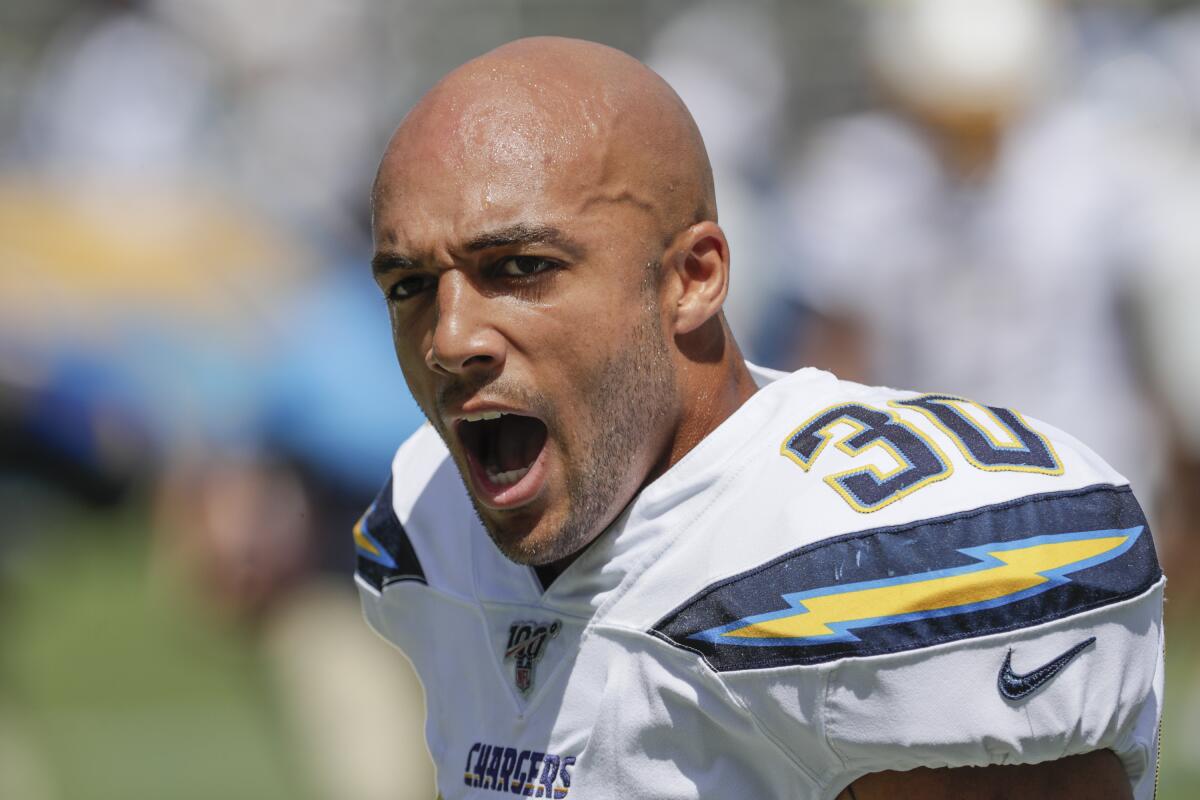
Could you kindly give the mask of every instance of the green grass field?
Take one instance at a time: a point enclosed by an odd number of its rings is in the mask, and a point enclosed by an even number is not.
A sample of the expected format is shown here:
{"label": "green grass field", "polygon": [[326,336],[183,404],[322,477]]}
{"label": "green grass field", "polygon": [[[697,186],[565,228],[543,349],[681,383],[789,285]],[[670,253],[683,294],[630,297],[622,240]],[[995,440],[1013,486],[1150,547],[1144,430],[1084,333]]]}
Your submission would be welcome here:
{"label": "green grass field", "polygon": [[0,632],[0,797],[27,800],[178,800],[303,798],[311,796],[294,765],[287,734],[251,639],[208,618],[185,591],[154,585],[149,576],[144,528],[137,519],[117,518],[100,522],[65,519],[60,529],[38,532],[45,543],[27,550],[6,567]]}
{"label": "green grass field", "polygon": [[[151,580],[144,521],[137,513],[98,521],[84,515],[64,517],[2,566],[0,589],[0,798],[11,800],[301,800],[313,797],[253,638],[206,615],[190,594],[160,575]],[[1169,628],[1167,696],[1159,796],[1162,800],[1193,800],[1200,782],[1200,639],[1181,611],[1173,608]]]}

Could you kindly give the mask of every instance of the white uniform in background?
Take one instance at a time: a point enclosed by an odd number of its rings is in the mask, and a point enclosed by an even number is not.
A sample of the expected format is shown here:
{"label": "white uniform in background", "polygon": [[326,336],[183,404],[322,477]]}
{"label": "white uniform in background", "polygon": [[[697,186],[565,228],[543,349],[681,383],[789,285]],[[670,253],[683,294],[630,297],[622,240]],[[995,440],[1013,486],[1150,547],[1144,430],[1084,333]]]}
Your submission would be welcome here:
{"label": "white uniform in background", "polygon": [[1147,505],[1154,496],[1162,466],[1164,444],[1124,313],[1131,280],[1154,259],[1142,240],[1146,191],[1135,191],[1129,160],[1112,155],[1130,151],[1094,110],[1078,104],[1052,109],[1008,131],[990,173],[975,183],[955,181],[922,131],[894,116],[874,112],[831,123],[821,131],[792,183],[790,216],[795,227],[794,292],[808,306],[832,316],[848,316],[864,326],[870,381],[931,391],[956,391],[984,403],[1010,406],[1055,423],[1070,420],[1072,431],[1129,479]]}
{"label": "white uniform in background", "polygon": [[955,398],[860,386],[810,368],[790,375],[753,369],[762,389],[672,468],[644,489],[612,525],[549,587],[498,552],[472,510],[455,465],[435,431],[426,425],[399,449],[388,486],[356,529],[361,594],[369,624],[411,658],[428,693],[427,738],[445,800],[509,795],[562,798],[832,798],[856,778],[875,771],[1045,761],[1102,748],[1116,751],[1139,799],[1153,796],[1162,685],[1161,571],[1145,520],[1124,479],[1079,442],[1045,424]]}

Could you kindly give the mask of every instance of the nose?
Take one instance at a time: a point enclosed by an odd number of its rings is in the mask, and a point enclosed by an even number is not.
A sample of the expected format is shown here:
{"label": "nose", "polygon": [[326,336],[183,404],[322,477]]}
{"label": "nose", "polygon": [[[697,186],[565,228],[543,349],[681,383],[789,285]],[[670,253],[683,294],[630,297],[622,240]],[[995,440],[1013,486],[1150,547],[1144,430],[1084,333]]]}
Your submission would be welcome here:
{"label": "nose", "polygon": [[440,277],[436,289],[436,314],[431,341],[425,359],[429,369],[442,374],[463,376],[499,370],[504,361],[506,346],[503,336],[494,326],[490,314],[492,303],[459,270],[449,270]]}

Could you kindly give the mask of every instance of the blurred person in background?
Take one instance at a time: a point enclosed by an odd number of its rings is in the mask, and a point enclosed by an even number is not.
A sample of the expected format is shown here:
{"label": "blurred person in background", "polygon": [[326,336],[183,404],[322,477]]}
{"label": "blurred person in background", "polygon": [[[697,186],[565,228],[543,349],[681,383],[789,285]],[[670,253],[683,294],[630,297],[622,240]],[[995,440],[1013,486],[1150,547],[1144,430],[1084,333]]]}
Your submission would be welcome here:
{"label": "blurred person in background", "polygon": [[[2,525],[6,567],[100,547],[115,558],[109,580],[130,574],[143,607],[121,609],[120,587],[94,597],[105,616],[143,629],[106,633],[90,647],[91,670],[75,673],[87,701],[65,704],[59,716],[80,732],[44,730],[28,707],[9,734],[38,767],[42,795],[136,794],[131,787],[176,778],[166,767],[140,772],[132,753],[165,765],[187,758],[187,744],[155,731],[183,726],[224,764],[190,769],[192,792],[269,773],[268,762],[295,767],[278,789],[331,798],[427,797],[433,779],[421,739],[421,696],[415,681],[364,628],[346,575],[354,562],[342,538],[327,533],[348,528],[389,463],[389,442],[419,424],[385,341],[386,314],[367,283],[348,280],[347,261],[362,261],[364,200],[354,203],[371,134],[365,57],[358,47],[370,25],[363,5],[311,0],[264,24],[256,4],[104,2],[68,9],[37,60],[0,178],[0,490],[14,509]],[[15,608],[1,650],[22,696],[36,697],[40,671],[35,656],[56,631],[31,631],[25,621],[47,614],[26,604]],[[225,673],[256,675],[267,691],[244,701],[233,691],[196,710],[204,691],[185,682]],[[127,688],[88,675],[149,673],[172,690],[109,707]],[[190,673],[176,629],[209,628],[211,650]],[[270,758],[239,762],[236,741],[275,725]],[[232,727],[222,743],[212,719],[222,711],[260,716],[260,722]],[[9,567],[3,576],[25,598],[42,596],[28,573]],[[88,710],[125,734],[100,738],[85,732]],[[216,662],[223,650],[254,655],[255,663],[232,669]],[[89,649],[90,636],[56,644],[65,653]],[[108,558],[85,564],[92,581]],[[63,701],[49,694],[42,715]],[[233,711],[243,701],[260,711]]]}
{"label": "blurred person in background", "polygon": [[[936,390],[949,387],[982,402],[1008,405],[1065,426],[1124,472],[1152,507],[1160,491],[1172,436],[1163,423],[1156,370],[1147,368],[1135,310],[1146,279],[1167,257],[1153,223],[1166,204],[1196,216],[1195,198],[1167,194],[1160,164],[1163,140],[1178,134],[1180,119],[1159,113],[1153,138],[1126,121],[1147,117],[1098,102],[1094,64],[1112,65],[1112,44],[1089,41],[1056,4],[1035,0],[904,0],[867,6],[864,55],[887,107],[831,122],[818,132],[792,176],[790,214],[795,230],[796,266],[790,286],[814,313],[798,337],[791,362],[821,366],[851,379]],[[1171,149],[1175,164],[1195,164],[1195,144]],[[1164,547],[1181,542],[1180,532],[1158,529]],[[1176,245],[1197,231],[1176,229]]]}

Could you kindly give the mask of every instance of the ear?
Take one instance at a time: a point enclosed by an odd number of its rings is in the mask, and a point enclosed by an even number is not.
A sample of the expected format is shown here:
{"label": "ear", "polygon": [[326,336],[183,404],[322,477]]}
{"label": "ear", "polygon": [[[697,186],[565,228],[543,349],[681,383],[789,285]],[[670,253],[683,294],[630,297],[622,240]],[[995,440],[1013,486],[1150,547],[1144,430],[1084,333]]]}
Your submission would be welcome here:
{"label": "ear", "polygon": [[702,221],[687,228],[679,233],[669,247],[665,263],[669,265],[667,278],[672,284],[669,300],[673,314],[674,334],[679,335],[690,333],[718,314],[727,295],[729,274],[729,252],[727,240],[721,228],[714,221]]}

